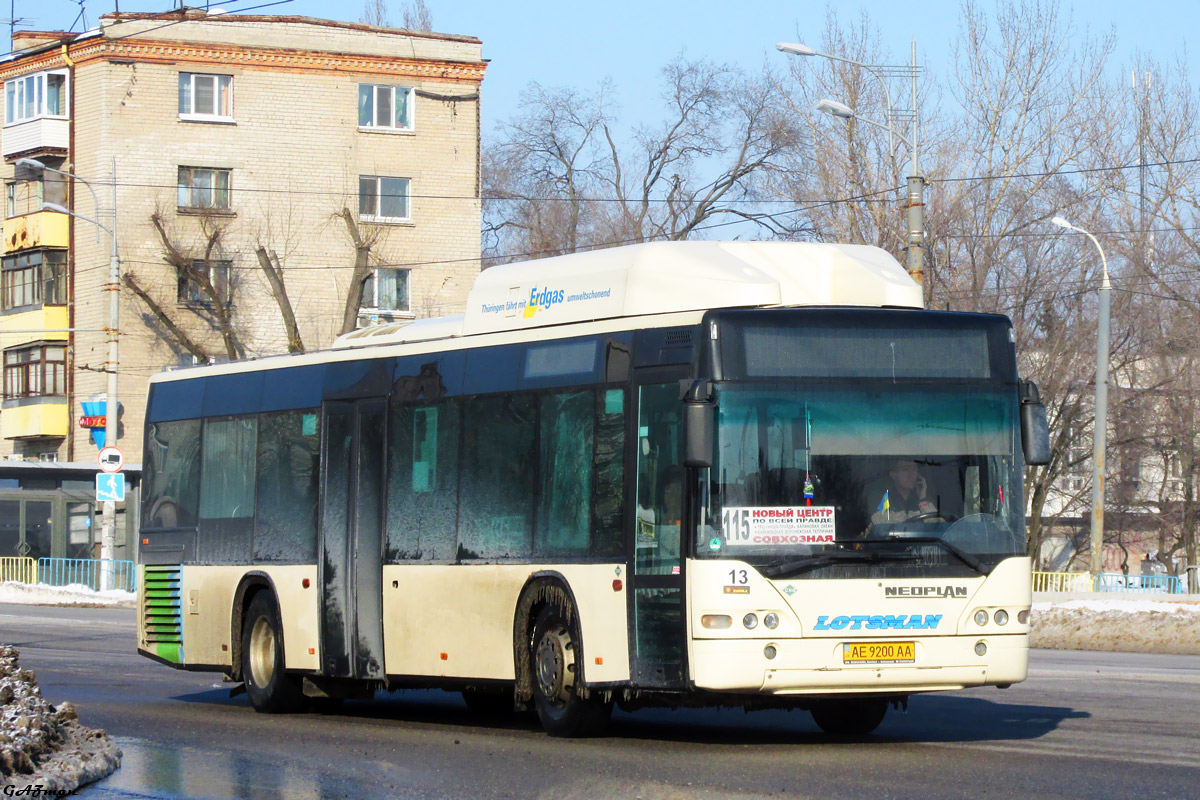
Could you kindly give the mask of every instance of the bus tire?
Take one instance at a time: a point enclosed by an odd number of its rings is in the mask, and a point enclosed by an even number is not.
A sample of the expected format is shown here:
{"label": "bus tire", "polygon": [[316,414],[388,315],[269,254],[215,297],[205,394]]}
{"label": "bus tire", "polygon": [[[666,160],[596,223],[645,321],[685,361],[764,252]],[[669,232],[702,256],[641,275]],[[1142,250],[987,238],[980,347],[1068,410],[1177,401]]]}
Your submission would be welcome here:
{"label": "bus tire", "polygon": [[606,702],[595,696],[587,697],[580,696],[577,680],[581,673],[582,661],[578,657],[581,640],[576,625],[568,621],[568,614],[556,603],[551,603],[542,608],[536,619],[531,640],[531,663],[533,670],[533,700],[540,722],[549,735],[559,737],[578,737],[594,735],[602,731],[612,711],[612,701]]}
{"label": "bus tire", "polygon": [[242,673],[247,695],[253,708],[259,713],[288,713],[301,710],[305,704],[299,680],[284,672],[284,655],[280,633],[282,629],[276,605],[270,591],[259,591],[252,599],[244,618],[242,636]]}
{"label": "bus tire", "polygon": [[810,712],[817,725],[827,734],[835,736],[864,736],[873,732],[881,723],[887,711],[888,703],[887,699],[871,698],[850,698],[825,701],[812,707]]}

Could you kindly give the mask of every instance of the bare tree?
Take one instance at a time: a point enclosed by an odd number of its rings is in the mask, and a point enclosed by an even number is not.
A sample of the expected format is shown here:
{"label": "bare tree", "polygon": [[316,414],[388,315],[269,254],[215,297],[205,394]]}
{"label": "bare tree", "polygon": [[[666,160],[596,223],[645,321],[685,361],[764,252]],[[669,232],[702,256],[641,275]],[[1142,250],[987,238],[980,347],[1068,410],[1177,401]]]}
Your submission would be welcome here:
{"label": "bare tree", "polygon": [[746,210],[762,193],[766,175],[780,168],[785,154],[799,142],[769,75],[749,76],[733,68],[680,58],[663,68],[665,121],[622,132],[607,83],[594,93],[530,86],[523,98],[519,114],[501,126],[498,137],[485,153],[485,229],[489,254],[494,260],[514,254],[553,255],[599,246],[664,239],[686,239],[720,220],[753,222],[770,235],[796,232],[791,222],[765,212]]}
{"label": "bare tree", "polygon": [[360,16],[360,22],[364,24],[382,27],[390,27],[389,11],[386,0],[364,0],[363,12]]}
{"label": "bare tree", "polygon": [[413,31],[433,31],[432,14],[423,0],[414,0],[406,4],[402,13],[402,28]]}

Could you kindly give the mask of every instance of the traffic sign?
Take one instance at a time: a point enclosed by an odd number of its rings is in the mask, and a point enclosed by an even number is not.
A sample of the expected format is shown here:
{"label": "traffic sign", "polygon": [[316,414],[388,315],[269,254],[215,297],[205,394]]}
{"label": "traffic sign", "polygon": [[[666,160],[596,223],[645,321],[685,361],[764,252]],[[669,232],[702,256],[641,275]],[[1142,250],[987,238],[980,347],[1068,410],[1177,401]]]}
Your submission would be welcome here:
{"label": "traffic sign", "polygon": [[120,473],[97,473],[96,478],[96,502],[123,502],[125,498],[125,476]]}
{"label": "traffic sign", "polygon": [[108,473],[115,473],[120,471],[124,464],[124,456],[120,449],[114,446],[105,446],[98,452],[98,462],[101,469]]}

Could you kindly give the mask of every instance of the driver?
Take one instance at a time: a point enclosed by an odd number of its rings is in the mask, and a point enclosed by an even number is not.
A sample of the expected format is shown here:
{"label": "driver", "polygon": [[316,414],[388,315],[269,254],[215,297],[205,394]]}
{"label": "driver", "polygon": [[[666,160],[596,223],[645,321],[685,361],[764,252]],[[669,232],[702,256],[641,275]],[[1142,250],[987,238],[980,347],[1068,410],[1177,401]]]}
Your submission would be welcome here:
{"label": "driver", "polygon": [[880,497],[871,519],[873,523],[902,522],[921,515],[937,513],[937,507],[927,499],[928,486],[925,479],[919,472],[918,464],[913,460],[906,458],[898,458],[889,470],[889,480]]}

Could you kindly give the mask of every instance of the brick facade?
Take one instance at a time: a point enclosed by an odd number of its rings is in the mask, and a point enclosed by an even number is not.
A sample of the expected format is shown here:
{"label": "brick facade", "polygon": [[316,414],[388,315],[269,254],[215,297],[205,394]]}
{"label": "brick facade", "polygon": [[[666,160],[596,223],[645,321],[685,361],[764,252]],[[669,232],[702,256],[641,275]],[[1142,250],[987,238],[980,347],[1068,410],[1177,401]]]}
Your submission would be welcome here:
{"label": "brick facade", "polygon": [[[372,263],[409,269],[410,314],[419,317],[459,312],[480,265],[479,94],[485,67],[477,38],[411,32],[296,17],[210,17],[177,13],[106,15],[98,35],[18,34],[13,49],[26,52],[0,69],[4,81],[47,70],[69,70],[71,146],[61,168],[91,180],[99,199],[98,211],[87,188],[76,183],[72,201],[75,212],[112,225],[112,175],[115,164],[117,236],[123,274],[128,274],[209,354],[224,356],[223,341],[195,308],[179,304],[177,271],[164,262],[164,245],[150,220],[157,212],[170,239],[180,250],[201,258],[212,225],[222,229],[211,258],[231,263],[233,326],[248,358],[287,350],[281,314],[255,253],[260,246],[278,255],[306,349],[327,347],[339,331],[355,252],[340,210],[347,207],[357,218],[360,175],[410,179],[410,221],[360,226],[376,238]],[[109,238],[85,221],[71,219],[69,264],[73,278],[68,314],[73,328],[68,356],[69,436],[0,439],[0,456],[56,454],[59,460],[86,461],[97,451],[76,421],[82,414],[80,402],[105,391],[105,374]],[[152,373],[179,364],[184,351],[138,297],[121,290],[119,397],[124,408],[121,447],[130,463],[140,462],[146,383]],[[179,73],[223,74],[232,78],[232,121],[190,121],[179,114]],[[358,124],[359,83],[415,88],[412,131],[361,129]],[[179,166],[229,171],[231,191],[228,213],[196,214],[178,209],[177,186]],[[5,178],[12,181],[17,154],[6,151]],[[11,334],[2,345],[40,339],[37,335]]]}

